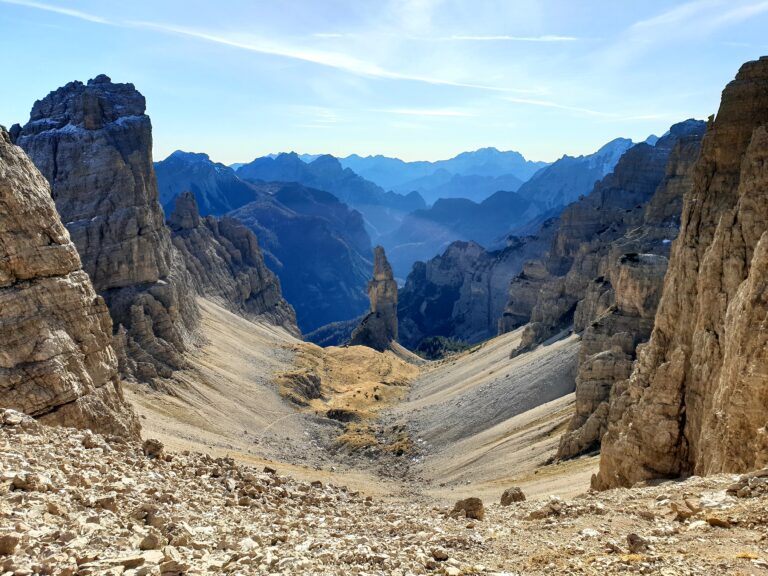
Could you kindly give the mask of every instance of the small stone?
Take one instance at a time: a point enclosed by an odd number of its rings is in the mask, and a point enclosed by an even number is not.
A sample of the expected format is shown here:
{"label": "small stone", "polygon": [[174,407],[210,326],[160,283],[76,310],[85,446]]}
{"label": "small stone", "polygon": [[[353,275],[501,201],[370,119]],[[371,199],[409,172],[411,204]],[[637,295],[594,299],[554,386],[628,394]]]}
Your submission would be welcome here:
{"label": "small stone", "polygon": [[518,487],[512,487],[505,490],[502,495],[500,502],[502,506],[508,506],[513,503],[525,501],[526,497],[522,490]]}
{"label": "small stone", "polygon": [[0,536],[0,555],[12,555],[14,552],[20,540],[20,538],[18,534],[11,533]]}
{"label": "small stone", "polygon": [[727,518],[723,518],[716,516],[706,516],[706,522],[711,526],[721,528],[731,528],[731,523]]}
{"label": "small stone", "polygon": [[162,547],[166,542],[159,530],[153,527],[150,527],[148,533],[141,541],[139,545],[140,550],[156,550]]}
{"label": "small stone", "polygon": [[642,537],[634,533],[630,533],[627,537],[627,542],[631,553],[637,553],[645,551],[648,549],[648,541]]}
{"label": "small stone", "polygon": [[435,560],[440,561],[444,561],[448,560],[449,556],[448,551],[441,547],[436,547],[431,549],[431,555]]}

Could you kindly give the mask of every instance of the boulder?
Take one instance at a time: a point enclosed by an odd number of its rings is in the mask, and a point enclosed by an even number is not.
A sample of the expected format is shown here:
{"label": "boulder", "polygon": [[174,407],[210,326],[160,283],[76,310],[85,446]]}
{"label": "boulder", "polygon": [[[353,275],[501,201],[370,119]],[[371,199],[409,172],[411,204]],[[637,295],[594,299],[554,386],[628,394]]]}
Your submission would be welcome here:
{"label": "boulder", "polygon": [[481,499],[476,497],[470,497],[456,502],[450,514],[450,516],[458,518],[464,517],[477,520],[483,520],[485,515],[484,507]]}
{"label": "boulder", "polygon": [[502,494],[500,502],[502,506],[508,506],[514,503],[519,502],[525,501],[526,497],[521,488],[517,487],[512,487],[505,490]]}

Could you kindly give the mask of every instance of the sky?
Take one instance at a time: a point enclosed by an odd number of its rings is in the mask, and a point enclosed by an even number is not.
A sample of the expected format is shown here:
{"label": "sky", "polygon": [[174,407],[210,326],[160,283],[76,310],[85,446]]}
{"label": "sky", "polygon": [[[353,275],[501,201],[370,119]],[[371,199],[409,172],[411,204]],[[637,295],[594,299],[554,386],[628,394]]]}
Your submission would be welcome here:
{"label": "sky", "polygon": [[641,141],[651,134],[663,134],[671,124],[691,117],[705,118],[717,111],[721,91],[742,63],[768,53],[768,0],[702,0],[683,2],[656,0],[261,0],[134,0],[130,1],[0,0],[0,40],[4,77],[0,85],[0,124],[26,123],[33,102],[72,80],[86,81],[104,72],[116,82],[131,82],[145,95],[153,126],[155,160],[162,159],[176,149],[208,153],[213,160],[229,164],[280,151],[396,156],[408,160],[435,160],[487,146],[522,152],[528,159],[552,161],[564,155],[588,154],[617,136]]}

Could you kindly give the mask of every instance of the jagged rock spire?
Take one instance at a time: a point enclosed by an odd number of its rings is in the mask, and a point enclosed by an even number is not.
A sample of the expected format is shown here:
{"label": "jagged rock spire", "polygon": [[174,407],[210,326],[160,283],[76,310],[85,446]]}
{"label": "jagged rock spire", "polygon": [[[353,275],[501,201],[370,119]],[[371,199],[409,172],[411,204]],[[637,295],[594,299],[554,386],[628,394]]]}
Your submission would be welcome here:
{"label": "jagged rock spire", "polygon": [[351,345],[361,345],[370,347],[380,351],[386,350],[392,342],[396,342],[398,335],[397,312],[397,284],[394,279],[392,269],[388,261],[383,247],[377,245],[374,250],[374,267],[373,278],[368,285],[368,291],[370,302],[370,310],[361,323],[353,332],[351,340]]}

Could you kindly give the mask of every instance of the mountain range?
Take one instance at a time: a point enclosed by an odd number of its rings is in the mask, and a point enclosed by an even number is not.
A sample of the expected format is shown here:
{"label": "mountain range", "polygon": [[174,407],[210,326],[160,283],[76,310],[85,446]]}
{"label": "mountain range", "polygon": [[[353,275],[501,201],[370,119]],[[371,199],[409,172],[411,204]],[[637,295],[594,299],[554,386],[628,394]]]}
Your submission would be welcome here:
{"label": "mountain range", "polygon": [[367,228],[372,238],[376,239],[396,228],[406,213],[425,207],[424,199],[417,193],[411,193],[404,195],[386,191],[376,184],[362,177],[349,168],[344,168],[338,159],[330,155],[323,155],[306,164],[295,152],[270,157],[266,155],[238,168],[236,174],[242,179],[253,183],[276,182],[296,182],[309,187],[330,192],[340,200],[361,212],[365,218]]}
{"label": "mountain range", "polygon": [[578,157],[564,156],[555,162],[540,169],[515,191],[497,191],[479,202],[463,198],[438,199],[430,208],[416,211],[408,215],[397,229],[379,240],[387,248],[395,274],[401,278],[407,275],[413,262],[427,260],[441,254],[453,241],[468,241],[477,243],[490,250],[502,249],[506,244],[508,236],[512,233],[522,236],[537,234],[538,227],[548,219],[557,216],[566,205],[591,191],[595,183],[611,172],[624,152],[633,145],[632,140],[620,138],[607,143],[594,153]]}

